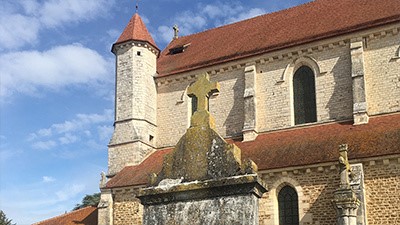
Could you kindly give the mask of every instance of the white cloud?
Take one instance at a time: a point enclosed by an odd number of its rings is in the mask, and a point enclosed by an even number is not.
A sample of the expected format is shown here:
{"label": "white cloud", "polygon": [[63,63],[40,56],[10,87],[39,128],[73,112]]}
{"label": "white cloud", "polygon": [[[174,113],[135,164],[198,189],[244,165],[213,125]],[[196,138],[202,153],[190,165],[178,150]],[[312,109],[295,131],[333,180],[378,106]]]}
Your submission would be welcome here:
{"label": "white cloud", "polygon": [[78,139],[78,137],[69,133],[66,134],[62,137],[59,138],[60,143],[66,145],[64,144],[68,144],[75,143]]}
{"label": "white cloud", "polygon": [[178,17],[176,18],[174,23],[179,25],[180,32],[184,34],[190,34],[195,32],[203,28],[207,25],[207,19],[204,15],[200,14],[194,14],[191,12],[187,11],[182,14]]}
{"label": "white cloud", "polygon": [[85,189],[85,185],[81,184],[72,184],[74,185],[64,187],[62,190],[56,192],[56,195],[58,199],[58,201],[65,201],[72,198],[76,197],[77,195],[82,193]]}
{"label": "white cloud", "polygon": [[172,27],[164,26],[164,25],[157,28],[157,32],[156,34],[152,34],[153,37],[155,37],[155,39],[163,43],[168,43],[172,40],[174,33]]}
{"label": "white cloud", "polygon": [[52,177],[48,176],[43,176],[42,178],[42,182],[45,183],[51,183],[56,181],[56,179]]}
{"label": "white cloud", "polygon": [[39,135],[42,136],[50,136],[52,133],[51,129],[40,129],[38,132]]}
{"label": "white cloud", "polygon": [[23,154],[23,151],[19,150],[12,149],[14,150],[5,149],[1,148],[0,151],[0,161],[4,166],[4,163],[10,160],[11,159],[13,159],[22,154]]}
{"label": "white cloud", "polygon": [[230,17],[224,21],[226,25],[227,24],[232,23],[244,20],[255,17],[261,15],[265,14],[266,12],[265,10],[258,8],[253,8],[248,11],[240,13],[236,16],[234,17]]}
{"label": "white cloud", "polygon": [[26,51],[9,53],[0,55],[0,75],[2,73],[0,87],[0,96],[4,97],[16,92],[28,94],[37,94],[38,88],[42,87],[54,90],[65,86],[77,84],[83,84],[110,81],[112,72],[110,67],[111,63],[105,59],[95,51],[84,47],[78,44],[72,44],[74,45],[58,46],[43,52],[35,51]]}
{"label": "white cloud", "polygon": [[[28,44],[32,45],[38,42],[38,37],[41,30],[65,26],[71,23],[76,23],[89,20],[106,15],[109,9],[111,9],[115,1],[111,0],[50,0],[45,2],[34,0],[23,0],[25,1],[8,2],[0,7],[1,14],[0,15],[0,51],[6,49],[16,49]],[[20,7],[24,8],[24,13],[15,11]]]}
{"label": "white cloud", "polygon": [[119,36],[121,33],[121,31],[116,29],[111,29],[107,31],[108,36],[109,34],[110,39],[113,39],[111,40],[116,41]]}
{"label": "white cloud", "polygon": [[37,14],[40,10],[41,6],[39,2],[36,0],[23,0],[19,2],[24,9],[26,14],[33,15]]}
{"label": "white cloud", "polygon": [[76,22],[88,20],[95,18],[106,13],[109,8],[114,4],[114,1],[106,0],[49,0],[44,3],[41,7],[40,14],[40,19],[43,24],[50,27],[53,27],[70,22]]}
{"label": "white cloud", "polygon": [[114,130],[114,128],[115,127],[106,125],[104,126],[100,126],[98,127],[99,139],[102,140],[109,140],[111,137]]}
{"label": "white cloud", "polygon": [[[12,182],[2,183],[6,186],[8,191],[0,192],[0,198],[2,202],[7,203],[2,205],[2,209],[6,212],[8,217],[13,219],[13,222],[20,224],[30,224],[62,214],[66,210],[70,211],[75,205],[81,201],[83,197],[87,194],[98,192],[99,176],[100,171],[106,170],[106,168],[95,165],[85,163],[69,169],[67,174],[61,175],[56,179],[48,174],[44,174],[41,178],[40,182],[29,183],[28,181],[21,185],[16,186]],[[22,211],[25,212],[23,217],[20,216]]]}
{"label": "white cloud", "polygon": [[[92,132],[97,132],[99,141],[103,141],[110,138],[113,131],[113,127],[107,124],[112,124],[113,118],[113,110],[107,109],[101,114],[94,113],[92,114],[77,114],[74,119],[54,124],[47,128],[40,129],[33,133],[29,134],[27,140],[32,142],[32,147],[36,149],[44,150],[48,150],[60,145],[67,145],[75,143],[81,140],[79,137],[83,136],[90,137],[92,134]],[[89,140],[89,141],[96,142],[93,140]]]}
{"label": "white cloud", "polygon": [[32,144],[32,147],[36,149],[43,150],[48,150],[53,148],[57,146],[57,143],[55,141],[51,140],[47,141],[39,141]]}
{"label": "white cloud", "polygon": [[171,20],[172,22],[170,26],[162,25],[157,28],[158,33],[153,36],[156,40],[163,43],[168,43],[172,40],[173,34],[172,25],[177,24],[179,27],[180,35],[187,35],[202,31],[207,28],[211,28],[231,23],[250,18],[266,13],[265,9],[257,8],[249,8],[239,2],[234,1],[229,3],[218,1],[214,3],[205,5],[203,4],[198,4],[194,10],[184,12],[179,14]]}
{"label": "white cloud", "polygon": [[18,48],[23,46],[27,43],[33,44],[37,42],[38,34],[40,27],[40,23],[37,19],[18,14],[6,15],[0,16],[0,51],[3,49],[13,49]]}

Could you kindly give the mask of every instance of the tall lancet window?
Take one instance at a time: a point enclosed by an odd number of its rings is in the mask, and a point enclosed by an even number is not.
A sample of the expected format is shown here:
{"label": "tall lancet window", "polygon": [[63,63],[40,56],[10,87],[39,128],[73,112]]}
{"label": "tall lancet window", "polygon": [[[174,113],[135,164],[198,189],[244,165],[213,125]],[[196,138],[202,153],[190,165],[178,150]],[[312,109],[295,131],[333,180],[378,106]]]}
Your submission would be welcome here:
{"label": "tall lancet window", "polygon": [[310,67],[306,66],[301,66],[295,73],[293,77],[293,84],[294,106],[294,112],[295,124],[301,124],[313,122],[317,121],[316,105],[315,82],[315,78],[314,73]]}
{"label": "tall lancet window", "polygon": [[279,192],[278,196],[279,214],[279,224],[282,225],[299,225],[298,201],[298,196],[294,188],[293,188],[289,186],[284,186]]}

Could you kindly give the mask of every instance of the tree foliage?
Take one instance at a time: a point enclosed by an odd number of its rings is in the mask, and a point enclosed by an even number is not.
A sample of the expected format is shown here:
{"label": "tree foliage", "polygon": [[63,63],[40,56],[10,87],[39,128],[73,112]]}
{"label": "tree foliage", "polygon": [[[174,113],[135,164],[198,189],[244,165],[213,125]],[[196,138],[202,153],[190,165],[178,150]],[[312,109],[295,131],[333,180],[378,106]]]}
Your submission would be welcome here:
{"label": "tree foliage", "polygon": [[12,223],[12,220],[7,218],[5,214],[1,209],[0,212],[0,225],[17,225],[14,223]]}
{"label": "tree foliage", "polygon": [[81,203],[76,205],[74,209],[72,210],[76,210],[89,206],[97,206],[99,204],[100,200],[100,193],[94,193],[96,194],[88,195],[87,195],[83,198]]}

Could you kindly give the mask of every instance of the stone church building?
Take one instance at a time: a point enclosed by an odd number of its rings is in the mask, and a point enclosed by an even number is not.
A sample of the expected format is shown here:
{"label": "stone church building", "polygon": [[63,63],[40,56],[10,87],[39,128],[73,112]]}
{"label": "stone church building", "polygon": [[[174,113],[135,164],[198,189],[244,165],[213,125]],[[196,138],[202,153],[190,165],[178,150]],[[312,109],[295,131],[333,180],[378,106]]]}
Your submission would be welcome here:
{"label": "stone church building", "polygon": [[115,225],[142,224],[143,207],[136,197],[138,190],[149,183],[150,174],[157,173],[162,169],[164,157],[169,154],[190,125],[190,117],[196,109],[196,98],[188,97],[188,88],[203,74],[208,73],[210,80],[220,83],[220,92],[209,97],[208,109],[215,119],[216,130],[221,136],[241,149],[243,159],[252,159],[258,166],[258,174],[267,185],[268,190],[259,201],[259,225],[331,225],[336,224],[338,214],[352,212],[341,212],[339,191],[343,183],[340,170],[342,164],[348,167],[349,176],[348,185],[355,194],[353,215],[357,225],[400,224],[400,0],[315,0],[306,4],[186,36],[179,36],[177,26],[173,39],[163,51],[158,48],[139,15],[135,13],[112,48],[116,61],[115,129],[109,145],[107,174],[103,176],[101,184],[101,201],[98,207],[98,225]]}

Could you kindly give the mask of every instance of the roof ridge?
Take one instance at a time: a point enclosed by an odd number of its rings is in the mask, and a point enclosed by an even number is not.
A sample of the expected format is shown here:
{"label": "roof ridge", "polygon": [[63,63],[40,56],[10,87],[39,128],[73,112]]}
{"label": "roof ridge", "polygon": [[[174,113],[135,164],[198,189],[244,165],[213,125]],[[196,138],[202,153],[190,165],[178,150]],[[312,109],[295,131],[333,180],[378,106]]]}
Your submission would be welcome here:
{"label": "roof ridge", "polygon": [[[231,26],[235,25],[255,19],[261,17],[278,13],[281,13],[285,11],[292,10],[293,8],[302,7],[316,2],[317,1],[322,1],[320,0],[310,0],[309,2],[303,3],[299,5],[292,6],[287,8],[271,12],[266,13],[253,17],[238,21],[232,23],[224,24],[220,26],[214,27],[201,31],[196,32],[191,34],[181,36],[178,38],[184,38],[188,37],[193,36],[204,33],[214,30],[216,30]],[[173,39],[166,47],[165,49],[175,40],[177,39]]]}
{"label": "roof ridge", "polygon": [[[307,3],[244,20],[184,36],[171,41],[161,53],[157,61],[157,77],[162,77],[212,66],[230,61],[235,60],[279,50],[337,36],[344,35],[400,21],[400,17],[398,0],[385,0],[381,2],[362,0],[362,4],[356,4],[358,0],[343,0],[338,2],[326,0],[315,0]],[[168,49],[191,42],[184,54],[170,54]],[[327,18],[326,14],[331,14]]]}
{"label": "roof ridge", "polygon": [[67,212],[63,214],[50,218],[45,220],[34,223],[31,225],[40,225],[42,223],[59,218],[70,215],[71,214],[75,213],[79,211],[83,211],[85,209],[90,208],[94,208],[98,209],[97,208],[96,206],[86,206],[86,207],[75,210],[73,210],[69,212]]}

